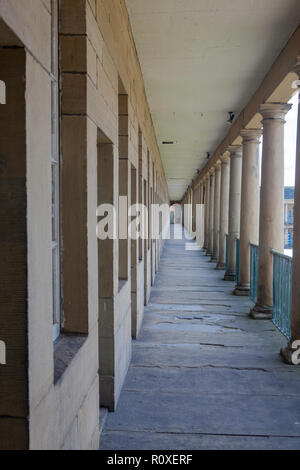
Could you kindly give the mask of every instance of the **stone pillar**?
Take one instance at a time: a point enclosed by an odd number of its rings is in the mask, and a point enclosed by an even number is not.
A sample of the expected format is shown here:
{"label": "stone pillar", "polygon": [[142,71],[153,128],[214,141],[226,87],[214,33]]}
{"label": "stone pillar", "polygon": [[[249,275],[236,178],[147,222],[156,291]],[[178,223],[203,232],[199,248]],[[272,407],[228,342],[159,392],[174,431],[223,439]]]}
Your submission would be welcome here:
{"label": "stone pillar", "polygon": [[205,221],[204,240],[204,245],[203,249],[206,251],[208,250],[209,230],[209,207],[210,193],[210,189],[209,176],[208,174],[205,178]]}
{"label": "stone pillar", "polygon": [[228,148],[230,155],[231,162],[230,165],[230,181],[229,204],[229,222],[228,245],[228,264],[227,271],[225,274],[224,280],[229,281],[234,281],[236,273],[236,240],[239,236],[240,224],[240,214],[241,192],[242,161],[242,146],[238,145],[233,145]]}
{"label": "stone pillar", "polygon": [[214,217],[214,200],[215,180],[215,170],[214,168],[210,170],[210,191],[209,212],[209,232],[208,247],[207,256],[211,256],[213,252],[213,237]]}
{"label": "stone pillar", "polygon": [[228,154],[224,154],[221,158],[222,163],[221,166],[221,184],[220,207],[220,222],[219,245],[219,260],[217,265],[217,269],[223,270],[225,269],[226,247],[226,240],[225,235],[228,234],[229,203],[229,196],[230,174],[230,159]]}
{"label": "stone pillar", "polygon": [[[294,341],[300,340],[300,291],[299,287],[300,275],[300,101],[299,99],[298,112],[297,145],[295,194],[294,209],[294,233],[293,256],[292,279],[292,295],[291,318],[291,339],[286,348],[281,350],[281,354],[285,361],[290,364],[296,364],[293,360],[292,356],[298,347],[292,347]],[[300,79],[300,58],[299,56],[295,71]],[[300,92],[300,82],[298,86]]]}
{"label": "stone pillar", "polygon": [[190,217],[189,230],[190,236],[193,230],[193,191],[191,187],[190,192]]}
{"label": "stone pillar", "polygon": [[198,190],[199,189],[195,188],[191,190],[192,198],[192,232],[195,233],[196,229],[196,210],[197,198]]}
{"label": "stone pillar", "polygon": [[190,233],[190,229],[191,213],[191,201],[190,190],[188,190],[187,199],[187,228],[187,232]]}
{"label": "stone pillar", "polygon": [[221,179],[221,163],[219,160],[215,166],[215,181],[214,204],[214,220],[213,235],[214,239],[213,243],[212,262],[217,262],[219,257],[219,243],[220,221],[220,201]]}
{"label": "stone pillar", "polygon": [[195,234],[197,243],[199,243],[200,224],[201,221],[200,220],[198,214],[199,210],[200,198],[200,184],[196,187],[195,192],[195,197],[196,195],[195,202],[195,217],[194,221],[195,227]]}
{"label": "stone pillar", "polygon": [[198,229],[199,233],[199,237],[200,247],[203,248],[204,248],[204,235],[205,227],[204,198],[203,199],[204,191],[204,182],[205,181],[201,180],[199,188],[199,199],[198,203],[199,203],[201,207],[200,206],[201,215],[200,226]]}
{"label": "stone pillar", "polygon": [[249,241],[258,245],[259,227],[259,178],[260,174],[259,161],[259,150],[260,140],[262,133],[262,129],[242,129],[241,134],[243,141],[242,185],[241,202],[240,237],[240,252],[239,275],[239,281],[234,293],[239,296],[247,296],[250,292],[250,250]]}
{"label": "stone pillar", "polygon": [[193,230],[193,191],[191,187],[190,192],[190,219],[189,230],[190,236]]}
{"label": "stone pillar", "polygon": [[284,253],[284,136],[284,126],[286,113],[291,109],[291,105],[284,103],[267,103],[260,106],[260,112],[263,117],[263,142],[262,175],[260,201],[260,220],[259,243],[258,284],[258,300],[254,308],[251,310],[250,315],[256,319],[269,319],[272,317],[273,299],[273,257],[269,250],[274,249],[280,252]]}

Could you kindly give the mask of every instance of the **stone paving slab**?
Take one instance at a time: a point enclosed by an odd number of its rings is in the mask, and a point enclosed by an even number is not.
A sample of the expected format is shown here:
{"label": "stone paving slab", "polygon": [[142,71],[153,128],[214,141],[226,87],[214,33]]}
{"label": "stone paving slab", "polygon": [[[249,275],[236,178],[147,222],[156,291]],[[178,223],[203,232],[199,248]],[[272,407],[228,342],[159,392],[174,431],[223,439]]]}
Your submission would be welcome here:
{"label": "stone paving slab", "polygon": [[251,436],[231,436],[184,434],[178,434],[154,432],[128,431],[107,431],[102,439],[102,448],[111,450],[112,443],[118,443],[118,450],[179,450],[226,450],[298,450],[300,447],[300,438],[263,437]]}
{"label": "stone paving slab", "polygon": [[[170,344],[179,342],[184,343],[215,344],[222,344],[225,346],[237,346],[242,347],[246,345],[266,350],[270,346],[274,349],[278,349],[274,343],[275,335],[268,341],[268,333],[266,332],[264,336],[252,333],[238,332],[231,333],[224,329],[223,331],[215,332],[215,329],[209,327],[209,324],[206,329],[192,328],[188,325],[184,328],[180,325],[176,329],[169,324],[168,327],[156,329],[157,328],[145,328],[140,336],[140,341],[154,343],[152,342]],[[283,346],[286,342],[283,340],[278,341],[278,345]]]}
{"label": "stone paving slab", "polygon": [[198,367],[209,367],[207,366],[242,368],[246,369],[253,368],[265,369],[266,371],[283,369],[299,376],[299,372],[295,367],[285,365],[282,361],[275,347],[265,350],[263,354],[254,349],[246,349],[241,346],[236,347],[232,346],[225,346],[221,343],[217,344],[202,344],[202,345],[190,343],[164,344],[158,345],[154,343],[148,343],[144,346],[135,348],[133,353],[132,366],[151,366],[168,367],[175,366]]}
{"label": "stone paving slab", "polygon": [[101,449],[113,450],[130,449],[165,449],[169,450],[224,449],[300,449],[300,368],[285,365],[279,355],[279,349],[286,344],[286,340],[270,321],[255,321],[248,316],[253,303],[247,298],[233,296],[234,283],[223,281],[224,272],[218,270],[201,251],[185,251],[185,240],[178,241],[171,240],[166,242],[155,284],[145,316],[142,332],[138,340],[133,343],[133,357],[116,413],[109,413],[101,438]]}
{"label": "stone paving slab", "polygon": [[156,431],[167,433],[197,433],[227,435],[280,436],[287,436],[300,437],[300,397],[265,395],[240,395],[233,393],[229,395],[215,394],[213,389],[210,394],[200,396],[192,391],[184,393],[169,393],[161,389],[160,393],[153,391],[146,391],[130,392],[125,390],[122,392],[117,413],[108,415],[105,431],[119,430]]}
{"label": "stone paving slab", "polygon": [[189,393],[191,389],[195,395],[209,395],[213,393],[215,395],[229,395],[233,394],[242,395],[261,395],[274,396],[299,397],[299,375],[291,373],[282,368],[281,370],[274,370],[252,365],[253,366],[228,366],[211,364],[207,364],[202,366],[175,366],[171,367],[151,366],[139,366],[131,367],[124,388],[127,391],[145,391],[149,383],[153,384],[150,389],[154,392],[167,393]]}

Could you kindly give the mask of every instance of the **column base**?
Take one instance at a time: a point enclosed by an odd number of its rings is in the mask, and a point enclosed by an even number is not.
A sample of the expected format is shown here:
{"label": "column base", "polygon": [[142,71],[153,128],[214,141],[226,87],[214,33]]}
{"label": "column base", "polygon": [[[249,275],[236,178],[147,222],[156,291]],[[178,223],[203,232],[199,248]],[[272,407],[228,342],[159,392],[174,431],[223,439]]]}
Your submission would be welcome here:
{"label": "column base", "polygon": [[210,261],[214,263],[217,263],[218,261],[218,257],[214,256],[213,255]]}
{"label": "column base", "polygon": [[250,286],[248,285],[237,285],[234,291],[234,295],[239,296],[249,296],[250,294]]}
{"label": "column base", "polygon": [[283,360],[286,364],[293,365],[300,365],[296,363],[295,360],[299,359],[299,355],[300,354],[296,353],[297,358],[292,355],[297,351],[297,348],[292,348],[292,345],[294,341],[290,341],[284,349],[283,347],[280,351],[280,354]]}
{"label": "column base", "polygon": [[235,273],[226,273],[224,277],[224,280],[227,281],[235,281],[236,276]]}
{"label": "column base", "polygon": [[221,263],[219,261],[215,269],[218,270],[225,270],[225,263]]}
{"label": "column base", "polygon": [[250,317],[254,319],[261,320],[271,320],[272,318],[273,308],[271,307],[258,304],[256,304],[254,308],[250,311]]}
{"label": "column base", "polygon": [[211,257],[211,254],[209,250],[206,251],[206,256]]}

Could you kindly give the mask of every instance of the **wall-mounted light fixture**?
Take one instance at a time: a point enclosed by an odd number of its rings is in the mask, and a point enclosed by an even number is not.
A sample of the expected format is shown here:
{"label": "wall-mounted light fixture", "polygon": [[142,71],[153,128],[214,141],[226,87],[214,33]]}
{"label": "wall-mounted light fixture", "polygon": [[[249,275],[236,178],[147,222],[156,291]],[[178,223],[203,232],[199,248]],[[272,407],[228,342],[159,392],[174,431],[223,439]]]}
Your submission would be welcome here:
{"label": "wall-mounted light fixture", "polygon": [[235,116],[236,115],[232,112],[228,112],[229,116],[229,118],[227,122],[230,124],[232,124],[234,120]]}

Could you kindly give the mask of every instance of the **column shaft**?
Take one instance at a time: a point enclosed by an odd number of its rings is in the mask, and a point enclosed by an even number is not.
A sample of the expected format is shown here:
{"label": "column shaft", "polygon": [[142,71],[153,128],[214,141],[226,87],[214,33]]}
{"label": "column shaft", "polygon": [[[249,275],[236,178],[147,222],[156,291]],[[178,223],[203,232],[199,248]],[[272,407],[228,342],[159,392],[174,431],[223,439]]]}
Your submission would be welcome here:
{"label": "column shaft", "polygon": [[204,248],[204,241],[205,225],[205,221],[204,202],[204,181],[201,181],[199,189],[199,200],[201,215],[201,225],[199,229],[199,234],[200,246],[203,250]]}
{"label": "column shaft", "polygon": [[272,314],[273,300],[273,257],[270,251],[274,249],[280,252],[284,253],[284,150],[284,117],[291,107],[291,105],[279,103],[269,103],[261,105],[260,111],[263,117],[263,143],[262,174],[260,204],[259,256],[258,273],[258,300],[256,305],[250,314],[254,318],[260,319],[271,318]]}
{"label": "column shaft", "polygon": [[[281,350],[281,354],[286,362],[290,364],[295,364],[292,356],[295,351],[293,347],[293,342],[300,339],[300,291],[299,287],[300,273],[300,101],[299,99],[298,112],[297,145],[296,164],[295,200],[294,203],[294,234],[293,257],[292,280],[292,296],[291,319],[291,340],[287,346],[287,347]],[[298,76],[300,77],[300,56],[297,69]]]}
{"label": "column shaft", "polygon": [[189,190],[188,197],[188,231],[189,235],[191,233],[192,223],[192,195],[191,190]]}
{"label": "column shaft", "polygon": [[221,158],[222,162],[221,169],[221,185],[220,208],[220,223],[219,246],[219,261],[217,267],[219,270],[225,269],[226,247],[226,239],[225,237],[228,232],[229,205],[229,197],[230,175],[230,160],[229,156],[225,156]]}
{"label": "column shaft", "polygon": [[229,149],[231,161],[230,168],[230,183],[229,206],[229,223],[228,246],[228,265],[224,280],[229,281],[234,281],[236,273],[236,240],[239,236],[240,224],[240,213],[241,191],[242,160],[242,146],[230,146]]}
{"label": "column shaft", "polygon": [[209,238],[208,243],[209,241],[207,256],[211,256],[213,252],[213,243],[214,239],[213,235],[214,221],[214,201],[215,181],[215,177],[214,170],[211,171],[210,180],[210,191],[209,212]]}
{"label": "column shaft", "polygon": [[242,183],[241,198],[240,240],[239,281],[234,293],[241,296],[250,294],[250,250],[249,241],[258,245],[259,227],[259,178],[260,174],[259,161],[259,152],[260,138],[263,132],[259,129],[245,129],[240,132],[243,139]]}
{"label": "column shaft", "polygon": [[209,210],[210,190],[210,184],[209,177],[206,177],[205,180],[205,229],[204,236],[205,234],[204,243],[204,250],[206,251],[208,250],[209,234]]}
{"label": "column shaft", "polygon": [[214,236],[213,244],[212,261],[217,262],[219,255],[219,241],[220,219],[220,200],[221,178],[221,163],[219,162],[215,168],[215,181],[214,204],[214,217],[213,238]]}
{"label": "column shaft", "polygon": [[197,189],[192,189],[192,232],[194,233],[196,229],[196,213],[197,195]]}

